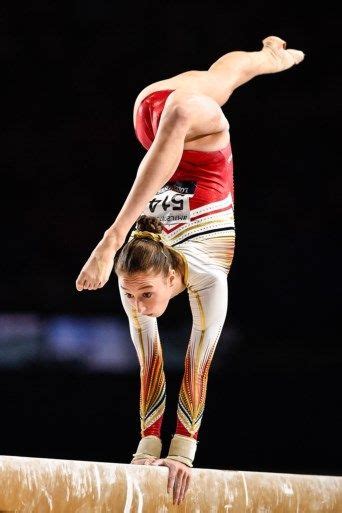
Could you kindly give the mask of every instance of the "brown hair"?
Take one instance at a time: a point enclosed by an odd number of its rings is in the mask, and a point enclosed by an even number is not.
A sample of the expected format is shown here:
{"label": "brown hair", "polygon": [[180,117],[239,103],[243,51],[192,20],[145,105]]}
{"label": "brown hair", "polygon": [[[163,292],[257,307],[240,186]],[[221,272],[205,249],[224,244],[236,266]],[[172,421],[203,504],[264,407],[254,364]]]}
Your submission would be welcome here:
{"label": "brown hair", "polygon": [[[183,269],[184,263],[181,255],[170,246],[159,241],[147,237],[145,238],[133,238],[119,249],[114,258],[114,269],[117,274],[123,272],[128,274],[132,274],[136,272],[145,272],[152,269],[156,274],[162,273],[165,277],[168,275],[170,267],[180,272]],[[162,230],[163,224],[158,218],[151,216],[141,215],[135,224],[135,229],[139,231],[146,231],[154,233],[161,234]]]}

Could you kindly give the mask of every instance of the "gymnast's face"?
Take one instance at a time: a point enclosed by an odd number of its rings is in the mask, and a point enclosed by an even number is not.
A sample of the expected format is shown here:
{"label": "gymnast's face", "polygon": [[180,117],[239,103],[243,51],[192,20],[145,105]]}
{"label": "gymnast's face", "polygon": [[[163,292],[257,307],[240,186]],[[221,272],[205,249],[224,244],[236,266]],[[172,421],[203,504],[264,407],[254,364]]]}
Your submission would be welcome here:
{"label": "gymnast's face", "polygon": [[176,274],[174,269],[170,269],[167,277],[163,273],[157,274],[152,270],[147,272],[139,272],[132,274],[123,273],[118,275],[119,285],[121,292],[127,299],[131,306],[135,308],[140,314],[155,317],[161,316],[165,311],[168,305],[170,299],[173,295],[175,287],[175,282]]}

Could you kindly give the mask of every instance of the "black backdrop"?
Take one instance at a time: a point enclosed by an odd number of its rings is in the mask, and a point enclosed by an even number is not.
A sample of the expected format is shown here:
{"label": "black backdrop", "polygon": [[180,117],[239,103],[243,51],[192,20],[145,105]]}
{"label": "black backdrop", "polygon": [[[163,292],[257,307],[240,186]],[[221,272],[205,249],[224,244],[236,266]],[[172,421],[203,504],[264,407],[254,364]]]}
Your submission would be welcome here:
{"label": "black backdrop", "polygon": [[[103,0],[81,1],[64,6],[49,1],[33,2],[22,11],[1,7],[2,43],[0,51],[6,95],[2,97],[3,240],[1,312],[38,312],[42,317],[58,313],[88,315],[123,315],[114,275],[101,291],[77,293],[74,284],[79,270],[122,206],[144,152],[134,135],[131,112],[138,92],[149,83],[192,69],[207,69],[213,61],[232,49],[257,50],[266,35],[277,35],[288,41],[288,48],[302,49],[307,56],[301,65],[282,73],[258,77],[235,92],[223,109],[231,125],[235,183],[236,251],[229,279],[229,307],[226,325],[237,326],[243,335],[223,365],[214,360],[210,374],[206,409],[200,432],[197,466],[281,472],[335,474],[342,471],[336,453],[340,440],[340,336],[337,330],[339,289],[336,284],[338,264],[337,206],[341,182],[333,146],[323,155],[321,137],[337,128],[337,95],[341,80],[334,51],[339,29],[334,11],[315,13],[310,7],[270,2],[247,2],[232,6],[225,2],[144,2],[138,6],[125,6]],[[3,417],[1,452],[7,454],[73,459],[128,462],[139,438],[138,404],[139,374],[85,373],[66,366],[50,367],[35,363],[22,369],[2,370],[0,379]],[[164,433],[167,443],[174,429],[176,398],[182,372],[167,374],[169,401]],[[182,320],[187,297],[177,296],[160,322],[161,333]],[[328,166],[328,155],[334,159]]]}

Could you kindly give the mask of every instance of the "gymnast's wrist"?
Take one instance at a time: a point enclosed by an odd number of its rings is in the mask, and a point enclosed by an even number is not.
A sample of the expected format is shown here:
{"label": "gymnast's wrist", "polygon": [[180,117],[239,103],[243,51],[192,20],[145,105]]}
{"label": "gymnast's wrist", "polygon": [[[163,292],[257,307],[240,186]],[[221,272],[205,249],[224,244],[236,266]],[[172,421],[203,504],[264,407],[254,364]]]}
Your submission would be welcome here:
{"label": "gymnast's wrist", "polygon": [[133,455],[133,461],[139,459],[148,458],[154,458],[159,459],[161,454],[162,447],[162,443],[160,438],[154,435],[149,435],[142,438],[139,443],[137,450]]}
{"label": "gymnast's wrist", "polygon": [[197,440],[193,438],[181,435],[175,434],[172,439],[170,445],[169,452],[166,458],[174,460],[181,462],[190,467],[193,467],[193,463],[197,447]]}

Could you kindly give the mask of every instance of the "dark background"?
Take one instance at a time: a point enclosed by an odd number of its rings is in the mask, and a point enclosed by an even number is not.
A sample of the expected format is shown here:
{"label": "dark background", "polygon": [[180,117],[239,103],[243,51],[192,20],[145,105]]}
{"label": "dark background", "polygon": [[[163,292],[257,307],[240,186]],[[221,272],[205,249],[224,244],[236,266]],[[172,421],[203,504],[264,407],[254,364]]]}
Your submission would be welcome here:
{"label": "dark background", "polygon": [[[145,151],[135,138],[132,121],[133,104],[140,90],[150,83],[192,69],[206,69],[223,54],[233,50],[258,50],[264,37],[274,34],[286,40],[289,48],[302,49],[307,56],[302,64],[282,73],[260,76],[235,91],[223,110],[230,123],[234,159],[236,250],[229,278],[229,301],[225,341],[233,331],[239,335],[223,358],[214,359],[210,373],[206,409],[199,436],[196,465],[201,467],[295,473],[340,474],[341,368],[337,274],[339,269],[337,220],[341,182],[334,145],[323,154],[322,138],[338,128],[337,113],[341,78],[335,51],[339,30],[336,13],[316,12],[304,6],[270,2],[247,2],[237,5],[226,2],[145,2],[126,6],[103,0],[73,2],[66,6],[41,0],[21,9],[1,7],[1,56],[3,84],[7,90],[2,99],[2,278],[1,311],[7,315],[32,313],[44,321],[55,315],[76,315],[83,318],[124,316],[113,274],[103,290],[78,293],[74,285],[78,273],[105,230],[111,225],[125,200]],[[71,363],[46,362],[42,355],[26,364],[0,370],[2,453],[10,455],[120,462],[129,462],[139,440],[139,373],[92,372]],[[165,451],[175,426],[177,396],[183,368],[169,370],[166,360],[168,403],[164,429]],[[175,323],[191,326],[186,294],[176,297],[159,323],[162,338]]]}

